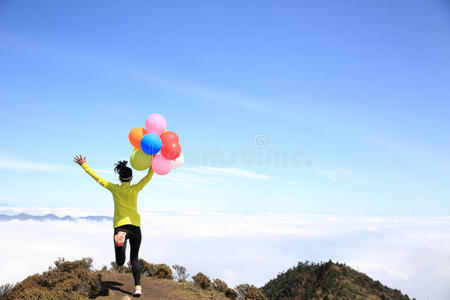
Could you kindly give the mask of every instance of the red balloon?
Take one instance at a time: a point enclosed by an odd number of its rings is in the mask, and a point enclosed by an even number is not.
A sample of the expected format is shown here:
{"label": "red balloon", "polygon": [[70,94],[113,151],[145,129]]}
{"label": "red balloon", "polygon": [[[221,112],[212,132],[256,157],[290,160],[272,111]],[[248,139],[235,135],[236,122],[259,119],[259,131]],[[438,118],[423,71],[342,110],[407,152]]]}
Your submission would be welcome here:
{"label": "red balloon", "polygon": [[179,157],[179,156],[181,153],[181,146],[177,143],[165,143],[167,144],[163,144],[161,150],[161,155],[165,158],[169,160],[174,160]]}
{"label": "red balloon", "polygon": [[160,136],[162,144],[168,143],[166,144],[174,143],[178,144],[179,143],[179,139],[177,134],[175,132],[171,131],[167,131],[163,133]]}

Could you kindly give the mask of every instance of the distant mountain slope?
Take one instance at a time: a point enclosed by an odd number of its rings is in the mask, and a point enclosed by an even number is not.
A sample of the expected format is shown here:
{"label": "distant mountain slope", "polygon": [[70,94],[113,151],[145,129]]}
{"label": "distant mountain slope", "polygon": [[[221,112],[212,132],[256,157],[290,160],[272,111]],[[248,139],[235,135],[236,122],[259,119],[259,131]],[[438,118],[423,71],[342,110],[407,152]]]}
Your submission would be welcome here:
{"label": "distant mountain slope", "polygon": [[73,221],[77,220],[98,221],[112,221],[113,219],[112,217],[104,216],[89,216],[76,218],[69,216],[59,217],[53,214],[40,215],[31,215],[24,213],[19,213],[21,214],[13,215],[8,215],[0,214],[0,222],[2,221],[19,220],[34,220],[43,222],[44,221]]}
{"label": "distant mountain slope", "polygon": [[261,288],[262,291],[269,300],[308,300],[312,299],[329,300],[363,299],[374,300],[411,300],[408,296],[403,294],[398,290],[392,289],[383,285],[378,281],[373,280],[365,274],[357,271],[343,264],[329,262],[319,264],[309,263],[298,263],[298,265],[277,276]]}

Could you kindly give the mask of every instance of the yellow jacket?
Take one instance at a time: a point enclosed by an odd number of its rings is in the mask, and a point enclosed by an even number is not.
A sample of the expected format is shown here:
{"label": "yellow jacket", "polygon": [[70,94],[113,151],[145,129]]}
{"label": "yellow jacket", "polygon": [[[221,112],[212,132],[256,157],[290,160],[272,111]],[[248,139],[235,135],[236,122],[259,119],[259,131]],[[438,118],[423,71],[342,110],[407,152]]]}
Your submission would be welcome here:
{"label": "yellow jacket", "polygon": [[130,182],[121,182],[121,184],[113,184],[100,177],[84,162],[81,167],[101,185],[113,193],[114,205],[114,216],[113,223],[115,228],[122,225],[129,224],[140,226],[140,217],[137,211],[137,194],[151,179],[154,173],[152,168],[150,167],[147,175],[134,185],[130,185]]}

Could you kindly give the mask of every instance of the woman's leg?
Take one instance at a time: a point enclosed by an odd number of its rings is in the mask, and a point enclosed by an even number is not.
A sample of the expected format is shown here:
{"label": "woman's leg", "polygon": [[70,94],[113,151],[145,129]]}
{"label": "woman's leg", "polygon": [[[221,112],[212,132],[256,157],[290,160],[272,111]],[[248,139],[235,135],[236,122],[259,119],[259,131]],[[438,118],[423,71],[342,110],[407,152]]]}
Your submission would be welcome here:
{"label": "woman's leg", "polygon": [[[114,238],[113,236],[114,241],[114,245],[116,262],[118,266],[122,266],[125,262],[126,254],[126,247],[128,235],[127,232],[119,227],[116,227],[114,231]],[[119,242],[123,239],[123,244]]]}
{"label": "woman's leg", "polygon": [[130,235],[130,258],[135,285],[140,285],[141,267],[138,256],[140,246],[142,237],[140,227],[134,226],[132,235]]}

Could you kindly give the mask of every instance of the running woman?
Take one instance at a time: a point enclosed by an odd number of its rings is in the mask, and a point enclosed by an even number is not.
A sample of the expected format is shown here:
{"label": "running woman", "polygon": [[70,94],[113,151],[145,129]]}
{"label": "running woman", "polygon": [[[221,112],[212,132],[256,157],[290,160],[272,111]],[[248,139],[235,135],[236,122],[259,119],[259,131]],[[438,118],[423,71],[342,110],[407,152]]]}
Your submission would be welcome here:
{"label": "running woman", "polygon": [[107,189],[112,193],[114,201],[114,217],[113,221],[114,229],[114,244],[116,263],[121,267],[125,261],[125,252],[128,239],[131,247],[130,258],[135,285],[135,289],[133,293],[133,297],[140,297],[142,293],[140,282],[141,268],[138,257],[139,248],[141,243],[140,216],[137,211],[137,195],[150,180],[154,173],[153,169],[150,167],[146,176],[140,180],[137,184],[131,186],[132,174],[132,169],[127,166],[127,161],[120,161],[115,164],[114,170],[119,176],[120,184],[113,184],[98,176],[86,163],[86,158],[80,155],[76,155],[73,160],[78,164],[92,177],[101,185]]}

